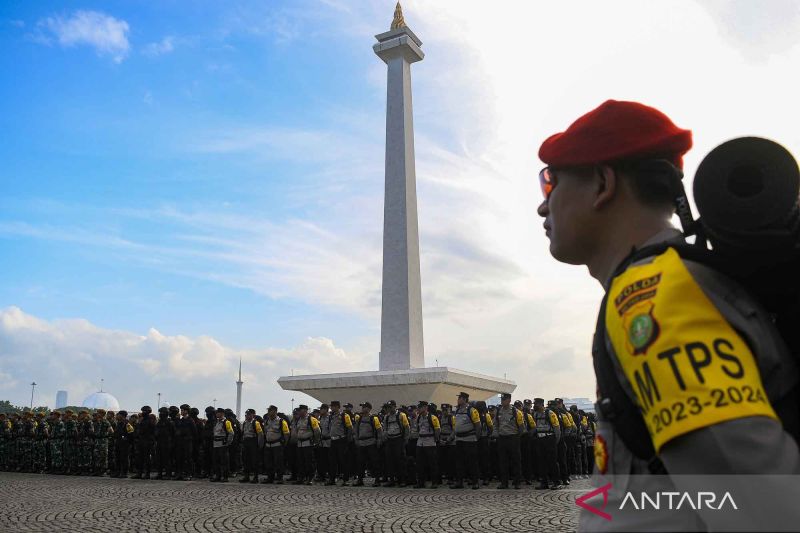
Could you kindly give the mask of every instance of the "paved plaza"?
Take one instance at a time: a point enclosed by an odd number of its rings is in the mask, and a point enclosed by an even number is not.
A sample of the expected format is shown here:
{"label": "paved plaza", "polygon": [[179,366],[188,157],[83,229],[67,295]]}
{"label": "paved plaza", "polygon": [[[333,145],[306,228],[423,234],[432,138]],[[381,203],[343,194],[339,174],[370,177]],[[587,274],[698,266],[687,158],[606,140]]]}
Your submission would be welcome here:
{"label": "paved plaza", "polygon": [[191,532],[246,530],[290,532],[309,531],[329,533],[346,532],[448,532],[575,531],[577,524],[576,497],[588,490],[589,481],[574,481],[570,489],[555,491],[537,491],[525,486],[520,490],[499,491],[494,488],[474,490],[347,487],[254,485],[237,483],[213,484],[203,480],[187,482],[124,480],[102,478],[0,473],[0,532],[57,531],[104,532],[108,531]]}

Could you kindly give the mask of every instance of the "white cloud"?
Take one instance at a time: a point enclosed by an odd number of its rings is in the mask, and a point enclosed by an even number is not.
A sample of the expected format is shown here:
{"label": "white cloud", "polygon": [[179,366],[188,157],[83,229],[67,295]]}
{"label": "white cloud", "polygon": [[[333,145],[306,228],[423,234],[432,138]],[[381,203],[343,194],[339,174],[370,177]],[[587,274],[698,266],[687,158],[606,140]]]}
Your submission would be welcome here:
{"label": "white cloud", "polygon": [[166,36],[161,41],[149,43],[143,48],[142,52],[146,55],[154,57],[171,53],[174,49],[174,37],[170,36]]}
{"label": "white cloud", "polygon": [[79,10],[67,18],[59,16],[49,17],[39,21],[39,25],[52,33],[56,38],[59,44],[65,47],[81,45],[87,45],[93,47],[99,55],[111,56],[115,62],[120,63],[127,57],[130,47],[127,35],[129,31],[129,26],[127,22],[96,11]]}
{"label": "white cloud", "polygon": [[235,381],[240,356],[243,361],[246,405],[261,408],[271,403],[288,406],[289,398],[298,394],[282,391],[276,383],[277,377],[296,371],[319,372],[327,370],[334,364],[343,371],[359,369],[364,363],[363,358],[347,353],[327,338],[309,337],[292,348],[235,349],[207,336],[192,338],[180,335],[165,335],[152,327],[146,335],[102,328],[82,319],[72,319],[47,321],[28,314],[15,306],[0,310],[0,359],[3,369],[0,375],[3,398],[19,404],[29,402],[31,381],[37,381],[35,405],[52,405],[57,390],[68,390],[71,403],[78,403],[98,387],[101,378],[105,378],[105,390],[118,398],[123,408],[137,409],[144,403],[150,403],[159,391],[174,403],[183,402],[204,406],[216,397],[219,405],[233,406],[235,398]]}

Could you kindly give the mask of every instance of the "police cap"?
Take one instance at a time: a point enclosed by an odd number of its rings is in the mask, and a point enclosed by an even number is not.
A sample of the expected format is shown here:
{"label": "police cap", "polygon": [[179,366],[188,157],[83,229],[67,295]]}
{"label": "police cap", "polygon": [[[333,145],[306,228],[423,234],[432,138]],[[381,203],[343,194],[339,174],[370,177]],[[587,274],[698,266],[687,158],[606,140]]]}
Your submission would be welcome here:
{"label": "police cap", "polygon": [[141,408],[141,412],[150,413],[152,412],[152,408],[150,406],[146,405]]}
{"label": "police cap", "polygon": [[187,411],[191,408],[190,405],[186,404],[182,404],[180,407],[181,410],[187,410]]}
{"label": "police cap", "polygon": [[465,400],[469,400],[469,395],[467,392],[463,392],[463,391],[459,393],[458,397],[460,398],[464,398]]}
{"label": "police cap", "polygon": [[372,404],[368,401],[361,404],[360,405],[361,407],[365,407],[371,409],[372,409]]}
{"label": "police cap", "polygon": [[274,405],[270,405],[268,408],[268,412],[272,412],[273,411],[277,412],[278,408]]}
{"label": "police cap", "polygon": [[424,407],[428,407],[428,405],[429,405],[427,401],[419,401],[417,407],[420,408]]}
{"label": "police cap", "polygon": [[534,398],[534,404],[540,405],[544,405],[544,399],[542,398],[537,398]]}
{"label": "police cap", "polygon": [[510,400],[512,396],[511,393],[502,393],[501,398],[501,399],[506,400]]}
{"label": "police cap", "polygon": [[215,412],[218,413],[226,414],[226,409],[224,409],[220,407],[221,408],[217,408]]}
{"label": "police cap", "polygon": [[325,410],[329,409],[329,405],[325,403],[322,403],[319,408],[321,410]]}
{"label": "police cap", "polygon": [[117,415],[122,417],[127,419],[128,415],[127,411],[123,410],[119,410],[121,411],[118,411]]}
{"label": "police cap", "polygon": [[251,408],[246,410],[246,414],[250,414],[255,415],[256,413],[257,412],[253,409]]}
{"label": "police cap", "polygon": [[298,411],[306,410],[307,412],[309,406],[302,404],[298,406]]}

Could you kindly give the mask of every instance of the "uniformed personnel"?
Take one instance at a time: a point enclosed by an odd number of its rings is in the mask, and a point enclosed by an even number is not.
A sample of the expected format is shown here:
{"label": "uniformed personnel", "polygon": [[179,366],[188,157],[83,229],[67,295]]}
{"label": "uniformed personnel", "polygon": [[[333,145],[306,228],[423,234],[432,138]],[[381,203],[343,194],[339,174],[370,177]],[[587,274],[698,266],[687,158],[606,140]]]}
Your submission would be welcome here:
{"label": "uniformed personnel", "polygon": [[[705,264],[681,258],[677,250],[686,246],[685,235],[671,226],[671,220],[676,211],[687,233],[696,232],[682,182],[683,155],[692,147],[692,132],[676,126],[663,112],[636,102],[610,100],[575,121],[564,132],[549,136],[539,148],[539,158],[548,166],[539,173],[544,200],[539,207],[552,256],[567,264],[584,265],[605,290],[592,355],[598,382],[598,429],[595,439],[595,473],[631,476],[628,491],[644,490],[650,474],[667,474],[677,490],[690,490],[681,474],[800,474],[800,455],[790,430],[797,431],[797,401],[792,392],[798,385],[797,365],[769,315],[735,282]],[[612,523],[584,511],[580,529],[597,530],[625,527],[618,516]],[[667,528],[674,530],[693,528],[695,517],[675,512]],[[659,251],[631,262],[632,252],[660,244]],[[750,489],[765,492],[766,477]],[[709,528],[714,529],[714,516],[703,515]],[[651,525],[638,522],[636,529],[648,529]],[[610,499],[608,507],[620,504]]]}

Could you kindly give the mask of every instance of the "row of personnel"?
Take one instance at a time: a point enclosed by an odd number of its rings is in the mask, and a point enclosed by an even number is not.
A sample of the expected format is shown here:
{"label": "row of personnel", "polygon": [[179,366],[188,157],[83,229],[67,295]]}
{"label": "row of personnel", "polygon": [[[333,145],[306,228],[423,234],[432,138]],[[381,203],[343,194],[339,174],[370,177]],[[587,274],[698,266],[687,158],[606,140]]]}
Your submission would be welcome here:
{"label": "row of personnel", "polygon": [[539,480],[539,488],[556,488],[569,483],[570,477],[587,477],[594,464],[595,417],[572,406],[568,411],[559,399],[546,403],[540,398],[512,404],[510,395],[503,395],[500,407],[488,406],[483,402],[470,402],[468,394],[460,393],[456,406],[420,403],[416,406],[398,406],[390,400],[376,413],[369,402],[362,403],[357,413],[351,405],[334,401],[310,412],[306,405],[299,406],[288,418],[271,405],[263,417],[250,408],[241,422],[230,410],[206,408],[206,420],[199,418],[199,410],[186,406],[159,409],[158,417],[145,405],[139,414],[95,412],[91,417],[87,410],[77,414],[52,412],[47,420],[40,414],[7,420],[0,415],[0,468],[8,470],[127,477],[130,463],[135,465],[135,478],[148,478],[156,471],[156,478],[188,479],[193,476],[211,477],[213,481],[226,481],[231,473],[243,472],[242,482],[281,483],[287,470],[295,483],[324,482],[362,485],[368,472],[377,484],[395,485],[438,486],[444,476],[453,487],[488,485],[492,479],[500,480],[499,489]]}

